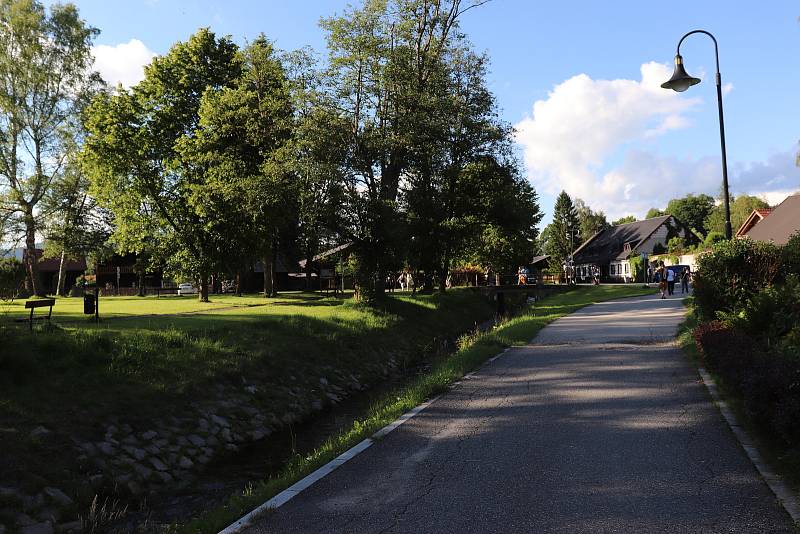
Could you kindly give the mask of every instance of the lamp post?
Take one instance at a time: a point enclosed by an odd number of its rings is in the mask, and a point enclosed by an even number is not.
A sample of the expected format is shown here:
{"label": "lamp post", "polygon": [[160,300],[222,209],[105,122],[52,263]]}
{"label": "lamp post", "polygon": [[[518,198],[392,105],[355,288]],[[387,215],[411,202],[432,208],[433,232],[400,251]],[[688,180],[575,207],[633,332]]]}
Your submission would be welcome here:
{"label": "lamp post", "polygon": [[690,76],[685,70],[680,52],[680,47],[683,41],[690,35],[697,33],[701,33],[710,37],[714,43],[716,63],[716,84],[718,104],[719,123],[722,159],[723,188],[725,215],[725,233],[726,239],[731,239],[732,235],[728,186],[726,149],[723,113],[721,78],[719,68],[719,57],[717,41],[712,34],[704,30],[694,30],[685,34],[678,43],[675,61],[676,65],[672,77],[666,82],[661,85],[662,88],[671,89],[677,92],[682,92],[697,84],[702,80]]}

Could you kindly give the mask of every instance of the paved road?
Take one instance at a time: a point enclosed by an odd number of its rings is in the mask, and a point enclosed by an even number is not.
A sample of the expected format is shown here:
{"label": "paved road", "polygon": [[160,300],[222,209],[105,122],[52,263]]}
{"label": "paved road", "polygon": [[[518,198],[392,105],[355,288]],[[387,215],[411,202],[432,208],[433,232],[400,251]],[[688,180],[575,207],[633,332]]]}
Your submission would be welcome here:
{"label": "paved road", "polygon": [[791,522],[741,450],[692,369],[671,341],[684,312],[679,300],[648,297],[597,304],[547,326],[532,344],[508,351],[404,425],[282,507],[267,514],[249,533],[411,533],[434,532],[484,533],[671,532],[795,532]]}

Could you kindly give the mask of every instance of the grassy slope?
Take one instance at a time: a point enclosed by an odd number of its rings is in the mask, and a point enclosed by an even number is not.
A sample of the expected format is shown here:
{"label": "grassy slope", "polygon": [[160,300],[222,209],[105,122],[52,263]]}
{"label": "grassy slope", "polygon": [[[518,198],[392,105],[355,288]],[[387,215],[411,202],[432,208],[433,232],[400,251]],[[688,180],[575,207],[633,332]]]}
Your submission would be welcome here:
{"label": "grassy slope", "polygon": [[[0,330],[0,460],[0,480],[34,488],[46,481],[58,484],[71,469],[71,455],[63,453],[73,434],[85,439],[97,439],[110,419],[118,415],[121,421],[147,428],[148,421],[163,416],[165,405],[175,415],[191,402],[205,399],[213,384],[241,382],[242,375],[265,385],[293,383],[297,388],[311,390],[328,368],[351,370],[365,382],[376,383],[390,356],[402,364],[434,350],[438,339],[454,338],[494,313],[488,300],[468,291],[453,291],[444,296],[394,296],[385,311],[376,311],[339,299],[308,300],[284,298],[267,306],[239,308],[188,316],[134,317],[27,334],[27,329]],[[283,387],[265,387],[265,403],[280,413],[290,402]],[[53,439],[41,441],[28,439],[29,432],[40,424],[53,431]]]}
{"label": "grassy slope", "polygon": [[573,312],[587,305],[607,300],[654,293],[654,289],[629,286],[592,286],[582,287],[569,293],[552,296],[527,309],[524,313],[506,322],[487,333],[461,340],[461,346],[457,352],[437,366],[429,373],[420,377],[407,387],[389,394],[381,401],[377,403],[366,417],[355,422],[351,428],[333,437],[311,454],[305,457],[296,456],[278,477],[262,482],[241,495],[233,495],[226,506],[206,513],[201,517],[177,529],[184,533],[216,533],[248,511],[332,459],[409,410],[431,397],[447,390],[452,383],[507,346],[525,345],[547,324],[558,318]]}

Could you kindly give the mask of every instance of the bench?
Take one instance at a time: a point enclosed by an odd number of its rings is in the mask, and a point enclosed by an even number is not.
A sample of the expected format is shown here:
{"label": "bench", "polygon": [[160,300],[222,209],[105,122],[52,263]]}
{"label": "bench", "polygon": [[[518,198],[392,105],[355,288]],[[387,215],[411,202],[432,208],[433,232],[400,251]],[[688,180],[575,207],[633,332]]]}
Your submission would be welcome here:
{"label": "bench", "polygon": [[[38,299],[36,300],[29,300],[25,302],[25,308],[30,310],[30,315],[28,320],[30,329],[32,331],[33,322],[34,318],[34,309],[42,307],[49,307],[49,312],[47,316],[37,317],[37,319],[45,319],[49,321],[51,317],[52,313],[52,308],[55,303],[55,299]],[[23,321],[26,319],[20,319]]]}

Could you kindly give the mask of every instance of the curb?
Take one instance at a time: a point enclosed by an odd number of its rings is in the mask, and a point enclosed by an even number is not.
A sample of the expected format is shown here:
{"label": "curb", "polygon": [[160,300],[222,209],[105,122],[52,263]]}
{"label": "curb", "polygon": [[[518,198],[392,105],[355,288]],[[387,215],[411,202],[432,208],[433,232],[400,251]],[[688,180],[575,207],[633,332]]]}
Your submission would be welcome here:
{"label": "curb", "polygon": [[800,525],[800,499],[783,480],[770,469],[758,451],[755,443],[737,421],[735,415],[728,405],[721,397],[716,384],[713,379],[703,367],[699,367],[698,370],[703,382],[722,415],[743,449],[762,477],[795,524]]}
{"label": "curb", "polygon": [[[441,397],[440,395],[424,402],[401,416],[393,422],[374,433],[371,437],[364,440],[339,456],[316,470],[291,486],[260,505],[256,508],[218,533],[219,534],[239,534],[246,528],[252,525],[258,516],[270,510],[274,510],[285,504],[304,490],[308,488],[334,470],[359,454],[400,426],[424,410]],[[477,371],[509,351],[512,347],[507,347],[502,351],[486,361],[473,371],[465,375],[459,380],[454,382],[453,385],[461,384],[464,380],[470,380]]]}

